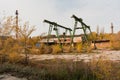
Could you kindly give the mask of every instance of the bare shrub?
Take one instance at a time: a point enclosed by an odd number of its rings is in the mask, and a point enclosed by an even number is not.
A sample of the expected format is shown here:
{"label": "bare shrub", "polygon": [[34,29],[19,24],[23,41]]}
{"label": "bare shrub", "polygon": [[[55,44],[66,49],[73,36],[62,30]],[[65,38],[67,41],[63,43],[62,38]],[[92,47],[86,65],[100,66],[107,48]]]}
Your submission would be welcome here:
{"label": "bare shrub", "polygon": [[118,34],[111,35],[111,41],[110,44],[111,42],[110,46],[111,44],[111,49],[118,50],[120,50],[120,32],[118,32]]}
{"label": "bare shrub", "polygon": [[48,54],[52,53],[52,48],[50,46],[43,44],[41,44],[39,48],[39,54]]}
{"label": "bare shrub", "polygon": [[61,52],[62,52],[62,51],[59,45],[53,45],[52,48],[53,49],[52,54],[57,54]]}
{"label": "bare shrub", "polygon": [[105,60],[105,57],[101,57],[97,60],[92,60],[90,64],[91,71],[93,72],[93,76],[94,75],[98,78],[96,79],[103,80],[110,80],[112,74],[112,70],[113,68],[111,62],[107,60]]}
{"label": "bare shrub", "polygon": [[92,48],[89,43],[78,43],[76,46],[76,48],[77,52],[82,53],[88,53],[92,52]]}
{"label": "bare shrub", "polygon": [[69,45],[63,45],[63,51],[67,53],[71,52],[71,46]]}
{"label": "bare shrub", "polygon": [[31,50],[30,48],[30,53],[33,54],[40,54],[40,53],[39,49],[33,48]]}
{"label": "bare shrub", "polygon": [[79,43],[76,45],[77,49],[76,47],[77,51],[78,52],[83,52],[83,44],[81,43]]}

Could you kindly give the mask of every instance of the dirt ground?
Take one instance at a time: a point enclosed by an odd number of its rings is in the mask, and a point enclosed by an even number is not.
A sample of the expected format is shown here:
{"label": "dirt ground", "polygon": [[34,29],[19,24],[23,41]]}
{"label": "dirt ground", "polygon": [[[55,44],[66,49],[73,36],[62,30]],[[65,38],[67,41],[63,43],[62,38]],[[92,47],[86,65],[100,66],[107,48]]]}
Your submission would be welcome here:
{"label": "dirt ground", "polygon": [[9,74],[3,74],[5,75],[0,75],[0,80],[28,80],[24,78],[19,78],[12,76]]}
{"label": "dirt ground", "polygon": [[93,59],[97,59],[101,58],[105,60],[118,61],[120,61],[120,51],[108,50],[96,50],[92,53],[71,53],[73,54],[69,53],[65,53],[67,54],[62,53],[58,55],[47,54],[41,55],[29,55],[29,58],[33,60],[44,60],[48,59],[46,60],[53,59],[57,59],[55,58],[60,59],[64,59],[68,60],[79,61],[84,60],[82,61],[88,62]]}
{"label": "dirt ground", "polygon": [[[67,54],[63,53],[62,53],[58,55],[47,54],[41,55],[29,55],[29,58],[33,60],[38,60],[39,61],[53,59],[63,59],[75,61],[81,61],[81,60],[85,62],[89,62],[90,60],[95,59],[97,60],[101,58],[105,60],[118,61],[120,62],[120,51],[106,50],[96,50],[92,53],[65,53]],[[2,74],[4,75],[0,75],[0,80],[26,80],[28,79],[22,78],[18,78],[9,74]]]}

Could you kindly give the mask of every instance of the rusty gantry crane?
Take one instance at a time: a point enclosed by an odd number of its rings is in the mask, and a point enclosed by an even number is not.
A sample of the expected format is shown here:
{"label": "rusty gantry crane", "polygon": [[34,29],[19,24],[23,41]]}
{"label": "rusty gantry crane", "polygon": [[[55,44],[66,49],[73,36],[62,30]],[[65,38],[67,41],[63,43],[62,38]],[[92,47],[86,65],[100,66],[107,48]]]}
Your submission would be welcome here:
{"label": "rusty gantry crane", "polygon": [[69,34],[72,35],[71,31],[73,30],[70,28],[65,27],[56,23],[57,22],[53,22],[46,20],[44,20],[44,22],[49,24],[49,29],[47,39],[47,43],[49,43],[49,39],[52,31],[53,29],[56,33],[56,36],[58,39],[60,47],[62,50],[62,46],[59,34],[58,30],[58,26],[59,28],[63,28],[65,31],[65,33],[64,32],[63,35],[65,39],[65,35],[66,33],[67,35],[67,31],[69,31]]}
{"label": "rusty gantry crane", "polygon": [[[74,43],[73,38],[74,40],[75,32],[77,29],[82,29],[84,33],[84,37],[83,35],[82,40],[84,42],[89,42],[88,36],[87,33],[87,28],[89,30],[92,37],[93,37],[90,27],[91,26],[86,25],[83,21],[82,18],[79,18],[74,15],[72,15],[72,19],[73,17],[75,21],[73,32],[72,39],[72,43]],[[93,40],[94,45],[94,49],[96,49],[95,41]],[[79,21],[80,25],[81,23],[81,27],[77,27]]]}

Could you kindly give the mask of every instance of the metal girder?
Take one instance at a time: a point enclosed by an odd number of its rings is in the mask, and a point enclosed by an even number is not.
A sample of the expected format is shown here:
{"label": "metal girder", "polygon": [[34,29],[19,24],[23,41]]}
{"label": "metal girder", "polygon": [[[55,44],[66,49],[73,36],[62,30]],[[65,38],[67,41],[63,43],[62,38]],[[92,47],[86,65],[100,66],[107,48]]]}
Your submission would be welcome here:
{"label": "metal girder", "polygon": [[58,27],[65,29],[65,32],[63,37],[65,40],[65,35],[67,32],[68,30],[71,36],[72,32],[71,34],[72,29],[70,28],[68,28],[58,24],[56,22],[52,22],[47,20],[42,21],[45,22],[49,24],[50,24],[48,33],[47,44],[49,41],[49,36],[51,35],[52,29],[55,30],[56,34],[57,37],[61,48],[62,50],[62,46],[61,42],[58,31]]}
{"label": "metal girder", "polygon": [[83,26],[84,24],[86,28],[90,28],[90,26],[88,26],[83,22],[82,18],[79,18],[74,15],[73,14],[71,18],[72,18],[76,19],[74,20],[80,22]]}
{"label": "metal girder", "polygon": [[46,20],[44,20],[44,22],[57,26],[61,28],[63,28],[67,30],[72,31],[72,29],[70,28],[65,27],[56,23],[57,22],[53,22]]}
{"label": "metal girder", "polygon": [[[90,33],[92,36],[93,37],[90,27],[91,26],[86,25],[83,21],[82,18],[78,18],[78,17],[74,15],[73,14],[71,18],[74,18],[75,19],[75,23],[72,37],[72,43],[74,43],[73,40],[75,33],[76,29],[82,29],[84,33],[85,37],[84,35],[86,41],[89,41],[88,38],[86,30],[88,29],[90,32]],[[80,25],[83,27],[77,27],[78,22],[82,24]],[[96,46],[94,42],[94,47],[96,50]]]}
{"label": "metal girder", "polygon": [[[73,43],[73,39],[75,34],[76,29],[82,29],[84,33],[86,41],[88,41],[86,31],[88,28],[91,34],[90,26],[88,26],[83,22],[82,18],[79,18],[74,15],[70,18],[74,18],[75,19],[75,23],[73,33],[72,41]],[[77,27],[78,22],[81,23],[81,27]]]}

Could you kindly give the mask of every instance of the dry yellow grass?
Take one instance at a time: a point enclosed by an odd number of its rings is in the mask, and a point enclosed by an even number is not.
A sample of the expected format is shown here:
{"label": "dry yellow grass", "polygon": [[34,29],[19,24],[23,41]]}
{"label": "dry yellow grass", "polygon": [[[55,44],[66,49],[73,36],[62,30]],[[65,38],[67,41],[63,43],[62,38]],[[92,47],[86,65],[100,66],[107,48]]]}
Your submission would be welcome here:
{"label": "dry yellow grass", "polygon": [[83,44],[82,43],[78,43],[76,46],[77,52],[82,52],[83,50]]}
{"label": "dry yellow grass", "polygon": [[116,33],[118,34],[111,35],[111,39],[109,40],[111,40],[110,45],[111,45],[111,49],[118,50],[120,50],[120,32]]}
{"label": "dry yellow grass", "polygon": [[102,56],[97,60],[95,60],[93,59],[90,64],[91,67],[90,67],[93,72],[93,73],[97,78],[101,80],[105,79],[106,80],[111,80],[109,78],[111,77],[112,71],[113,68],[111,63],[113,63],[108,60],[104,60],[108,57],[104,57]]}
{"label": "dry yellow grass", "polygon": [[22,59],[21,55],[17,53],[10,53],[9,55],[8,53],[8,58],[9,62],[13,63],[17,63],[21,61]]}
{"label": "dry yellow grass", "polygon": [[59,45],[53,45],[52,48],[52,54],[57,54],[61,52],[62,50]]}
{"label": "dry yellow grass", "polygon": [[118,50],[120,50],[120,41],[111,41],[111,42],[110,46],[111,44],[111,49]]}
{"label": "dry yellow grass", "polygon": [[69,45],[64,45],[63,48],[63,52],[70,53],[71,51],[71,46]]}

